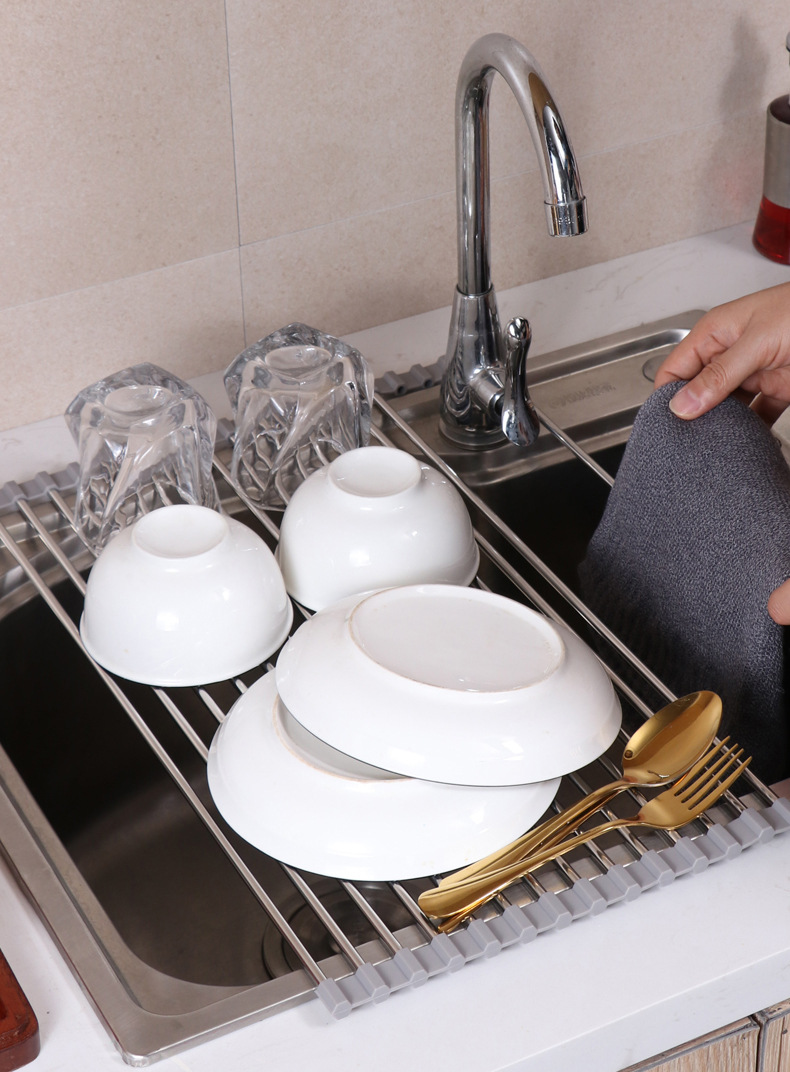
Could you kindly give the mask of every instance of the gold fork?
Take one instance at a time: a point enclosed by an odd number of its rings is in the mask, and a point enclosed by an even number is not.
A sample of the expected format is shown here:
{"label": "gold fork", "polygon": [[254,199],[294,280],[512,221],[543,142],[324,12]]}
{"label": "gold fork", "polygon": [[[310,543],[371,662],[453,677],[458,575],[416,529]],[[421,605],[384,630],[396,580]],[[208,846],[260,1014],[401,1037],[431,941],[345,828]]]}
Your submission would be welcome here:
{"label": "gold fork", "polygon": [[743,772],[751,761],[751,757],[739,762],[744,751],[735,744],[727,748],[724,741],[715,746],[677,783],[646,803],[635,816],[614,819],[565,840],[507,866],[491,870],[453,884],[434,888],[420,895],[418,905],[427,915],[439,918],[449,917],[440,929],[447,931],[458,925],[463,919],[515,881],[553,859],[612,830],[630,826],[645,826],[657,829],[671,830],[686,825],[715,803]]}

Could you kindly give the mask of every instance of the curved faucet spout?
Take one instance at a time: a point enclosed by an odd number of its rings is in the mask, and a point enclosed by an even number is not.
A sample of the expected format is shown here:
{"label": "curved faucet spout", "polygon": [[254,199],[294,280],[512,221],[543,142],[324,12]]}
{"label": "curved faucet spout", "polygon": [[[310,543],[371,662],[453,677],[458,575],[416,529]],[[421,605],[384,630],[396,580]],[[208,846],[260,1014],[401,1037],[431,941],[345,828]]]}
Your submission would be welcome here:
{"label": "curved faucet spout", "polygon": [[458,201],[458,287],[462,294],[484,294],[490,287],[488,131],[488,113],[491,84],[497,72],[501,75],[515,96],[527,124],[540,165],[549,232],[554,235],[577,235],[587,230],[586,207],[573,151],[561,116],[539,66],[529,51],[515,39],[503,34],[490,34],[479,39],[468,51],[461,66],[456,93],[456,177]]}
{"label": "curved faucet spout", "polygon": [[539,66],[529,51],[514,38],[501,34],[490,34],[479,39],[468,51],[461,65],[456,94],[456,165],[458,249],[458,282],[448,345],[446,370],[443,383],[441,423],[444,433],[457,442],[478,445],[503,436],[500,427],[491,424],[489,408],[475,399],[473,384],[484,368],[496,371],[504,367],[505,355],[490,272],[488,111],[491,85],[496,72],[504,78],[517,100],[526,121],[540,165],[549,232],[555,235],[579,235],[587,230],[586,204],[572,147],[561,116]]}

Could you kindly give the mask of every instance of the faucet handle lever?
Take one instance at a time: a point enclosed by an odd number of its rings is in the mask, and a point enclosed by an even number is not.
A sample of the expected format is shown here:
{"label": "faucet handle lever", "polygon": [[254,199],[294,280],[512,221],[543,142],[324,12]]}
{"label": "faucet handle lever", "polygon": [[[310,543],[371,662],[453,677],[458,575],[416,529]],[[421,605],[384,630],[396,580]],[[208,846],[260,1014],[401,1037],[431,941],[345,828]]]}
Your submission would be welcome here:
{"label": "faucet handle lever", "polygon": [[511,441],[522,446],[529,446],[536,440],[540,432],[540,423],[529,395],[527,380],[527,357],[532,337],[530,325],[525,318],[516,317],[507,324],[504,334],[505,350],[505,363],[504,392],[501,411],[501,424],[504,435]]}

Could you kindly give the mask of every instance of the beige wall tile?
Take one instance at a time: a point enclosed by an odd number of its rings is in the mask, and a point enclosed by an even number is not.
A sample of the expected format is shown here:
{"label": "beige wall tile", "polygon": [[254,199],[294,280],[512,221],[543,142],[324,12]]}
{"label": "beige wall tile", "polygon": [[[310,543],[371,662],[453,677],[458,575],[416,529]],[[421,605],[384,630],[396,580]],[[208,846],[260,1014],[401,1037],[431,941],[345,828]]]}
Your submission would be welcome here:
{"label": "beige wall tile", "polygon": [[0,428],[9,428],[61,413],[80,389],[113,372],[147,360],[186,378],[225,367],[244,347],[238,253],[229,252],[0,312],[0,374],[4,386],[0,396]]}
{"label": "beige wall tile", "polygon": [[399,318],[404,308],[414,312],[451,304],[455,282],[455,197],[431,199],[247,246],[241,251],[247,339],[249,343],[293,321],[302,321],[336,336]]}
{"label": "beige wall tile", "polygon": [[0,158],[0,229],[3,239],[0,261],[0,308],[131,275],[234,247],[238,240],[223,0],[141,0],[133,4],[104,3],[100,0],[73,0],[63,5],[44,0],[10,0],[4,7],[0,40],[0,68],[3,72],[3,149]]}
{"label": "beige wall tile", "polygon": [[[429,5],[413,0],[398,3],[327,0],[302,9],[306,17],[294,18],[294,6],[274,0],[228,0],[228,27],[242,242],[249,243],[409,201],[454,188],[452,104],[456,74],[469,31],[456,28],[453,0],[437,0]],[[441,49],[436,47],[435,27],[446,29]]]}
{"label": "beige wall tile", "polygon": [[692,0],[652,0],[643,3],[632,0],[532,0],[528,6],[516,0],[492,0],[487,5],[489,24],[514,35],[533,51],[544,70],[568,121],[576,150],[583,156],[719,122],[734,114],[763,110],[771,98],[790,89],[790,77],[784,45],[788,11],[784,0]]}

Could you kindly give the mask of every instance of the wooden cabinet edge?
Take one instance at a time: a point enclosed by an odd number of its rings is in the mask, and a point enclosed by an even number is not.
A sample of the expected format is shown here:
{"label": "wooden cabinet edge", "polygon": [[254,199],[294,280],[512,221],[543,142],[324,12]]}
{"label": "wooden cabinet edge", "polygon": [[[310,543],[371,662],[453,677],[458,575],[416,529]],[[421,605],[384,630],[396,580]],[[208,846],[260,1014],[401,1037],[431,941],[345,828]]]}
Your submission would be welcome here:
{"label": "wooden cabinet edge", "polygon": [[[660,1054],[641,1063],[630,1066],[620,1072],[714,1072],[756,1072],[758,1048],[761,1026],[754,1018],[749,1017],[735,1022]],[[767,1067],[765,1072],[778,1072],[773,1068]]]}
{"label": "wooden cabinet edge", "polygon": [[790,999],[776,1005],[769,1007],[754,1015],[754,1018],[760,1026],[760,1037],[758,1051],[757,1072],[790,1072],[790,1039],[788,1039],[788,1030],[790,1026]]}

